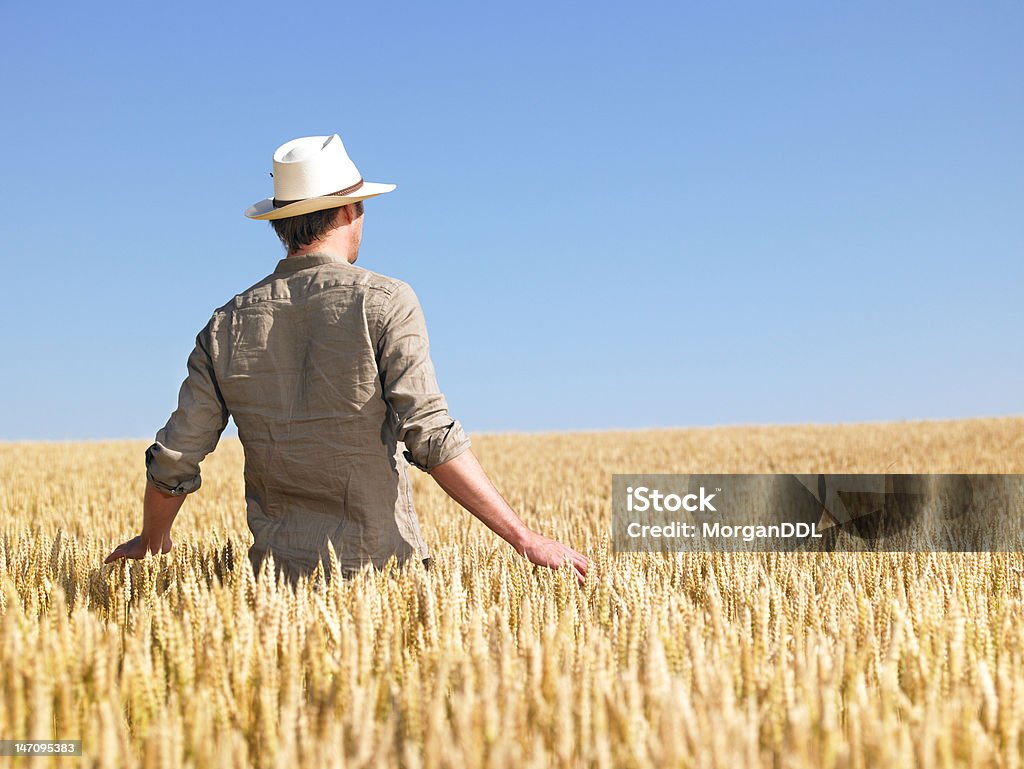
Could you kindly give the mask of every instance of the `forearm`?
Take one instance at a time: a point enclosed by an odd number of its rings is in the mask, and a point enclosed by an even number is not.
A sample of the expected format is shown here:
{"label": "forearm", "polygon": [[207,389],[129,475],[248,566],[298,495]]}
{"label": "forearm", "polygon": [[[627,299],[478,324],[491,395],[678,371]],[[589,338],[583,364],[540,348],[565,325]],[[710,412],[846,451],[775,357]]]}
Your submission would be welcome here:
{"label": "forearm", "polygon": [[140,537],[150,551],[161,552],[165,550],[164,545],[170,542],[170,533],[172,524],[187,494],[177,496],[166,494],[151,483],[147,482],[144,497],[143,524]]}
{"label": "forearm", "polygon": [[471,450],[467,449],[454,458],[433,468],[429,473],[446,493],[522,554],[533,532],[527,527],[494,486]]}

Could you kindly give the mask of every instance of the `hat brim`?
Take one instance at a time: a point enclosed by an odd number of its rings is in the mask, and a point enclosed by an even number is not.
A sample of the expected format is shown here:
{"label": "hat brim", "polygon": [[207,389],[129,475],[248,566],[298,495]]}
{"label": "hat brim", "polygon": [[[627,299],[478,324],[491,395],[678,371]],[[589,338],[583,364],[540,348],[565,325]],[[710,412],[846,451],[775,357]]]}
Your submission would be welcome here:
{"label": "hat brim", "polygon": [[287,205],[275,208],[273,198],[264,199],[250,206],[244,213],[247,218],[262,220],[271,220],[289,217],[342,206],[392,191],[396,188],[395,184],[364,182],[357,194],[345,196],[321,196],[298,201]]}

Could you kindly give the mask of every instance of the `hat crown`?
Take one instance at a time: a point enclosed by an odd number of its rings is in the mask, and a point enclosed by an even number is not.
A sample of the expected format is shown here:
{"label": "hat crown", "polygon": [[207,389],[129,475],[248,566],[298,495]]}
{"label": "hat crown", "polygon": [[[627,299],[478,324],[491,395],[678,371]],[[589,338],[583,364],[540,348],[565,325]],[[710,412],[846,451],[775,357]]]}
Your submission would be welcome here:
{"label": "hat crown", "polygon": [[280,146],[274,153],[273,162],[274,197],[278,200],[298,200],[326,195],[359,182],[361,175],[349,156],[339,136],[335,135],[304,137],[292,140]]}

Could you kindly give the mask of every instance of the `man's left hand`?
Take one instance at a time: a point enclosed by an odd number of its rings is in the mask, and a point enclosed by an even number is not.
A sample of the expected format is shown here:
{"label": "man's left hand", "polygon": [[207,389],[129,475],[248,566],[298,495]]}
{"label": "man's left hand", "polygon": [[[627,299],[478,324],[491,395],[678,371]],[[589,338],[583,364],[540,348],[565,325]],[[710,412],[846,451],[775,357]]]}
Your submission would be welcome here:
{"label": "man's left hand", "polygon": [[173,546],[169,535],[163,538],[159,544],[145,540],[139,535],[121,544],[105,559],[104,563],[108,564],[120,559],[131,559],[136,560],[143,559],[150,552],[156,554],[169,552]]}

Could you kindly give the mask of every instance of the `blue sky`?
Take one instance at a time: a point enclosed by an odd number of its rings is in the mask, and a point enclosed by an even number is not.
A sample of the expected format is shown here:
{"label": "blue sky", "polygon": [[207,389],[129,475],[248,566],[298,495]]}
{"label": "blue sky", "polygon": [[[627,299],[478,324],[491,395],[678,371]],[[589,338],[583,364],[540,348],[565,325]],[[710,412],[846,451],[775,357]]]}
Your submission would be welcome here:
{"label": "blue sky", "polygon": [[1022,413],[1024,305],[1024,5],[1007,2],[616,3],[244,4],[6,4],[0,12],[0,77],[6,104],[1,125],[5,294],[0,313],[6,350],[0,384],[0,439],[151,438],[172,412],[193,339],[214,308],[271,271],[283,252],[268,224],[241,216],[247,205],[269,194],[272,150],[293,137],[338,132],[366,179],[397,183],[396,192],[367,202],[360,266],[410,281],[424,306],[438,375],[453,414],[472,432],[940,418]]}

